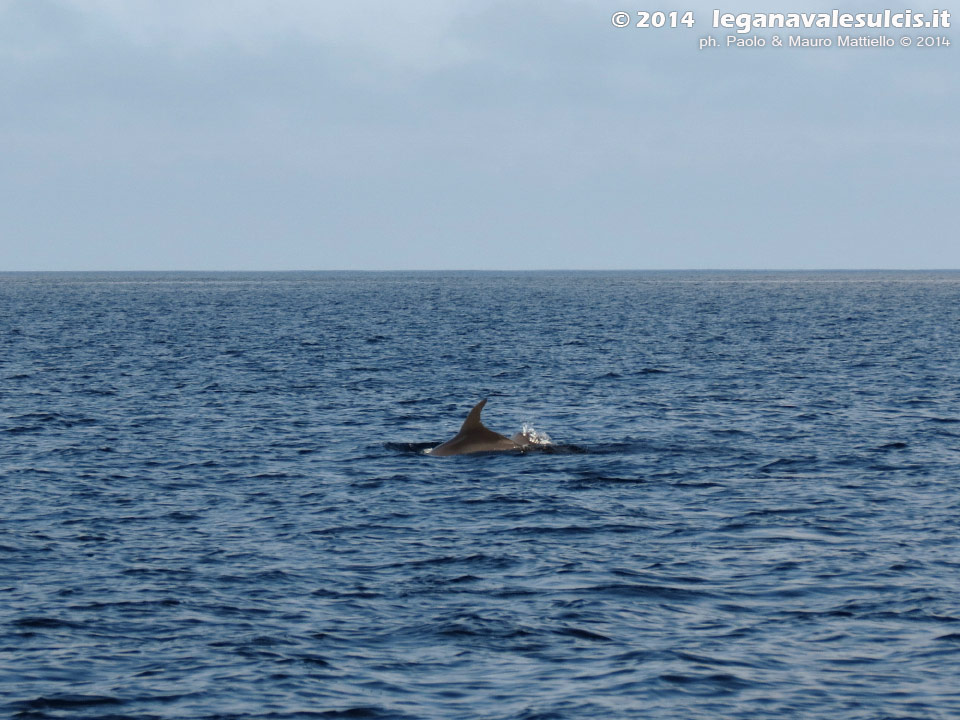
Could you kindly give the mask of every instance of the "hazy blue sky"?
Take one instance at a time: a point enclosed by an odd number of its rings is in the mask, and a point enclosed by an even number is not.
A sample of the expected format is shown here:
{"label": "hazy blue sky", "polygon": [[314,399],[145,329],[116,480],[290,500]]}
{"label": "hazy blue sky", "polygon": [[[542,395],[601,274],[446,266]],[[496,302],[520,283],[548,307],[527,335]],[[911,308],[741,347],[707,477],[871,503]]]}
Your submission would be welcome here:
{"label": "hazy blue sky", "polygon": [[[729,34],[710,28],[712,4],[692,3],[699,25],[693,29],[614,29],[611,13],[638,7],[618,0],[408,0],[401,2],[350,0],[0,0],[0,270],[125,269],[960,268],[957,210],[960,191],[959,35],[947,30],[952,48],[697,50],[699,36]],[[887,4],[798,2],[715,6],[727,11],[882,10]],[[916,12],[949,5],[912,5]]]}

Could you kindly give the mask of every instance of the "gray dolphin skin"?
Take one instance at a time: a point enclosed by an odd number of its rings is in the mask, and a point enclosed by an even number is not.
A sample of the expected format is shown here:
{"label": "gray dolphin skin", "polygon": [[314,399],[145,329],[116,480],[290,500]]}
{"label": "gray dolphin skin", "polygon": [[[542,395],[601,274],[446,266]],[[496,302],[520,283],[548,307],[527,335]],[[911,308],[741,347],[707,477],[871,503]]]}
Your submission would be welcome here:
{"label": "gray dolphin skin", "polygon": [[426,452],[434,456],[448,456],[484,452],[518,450],[523,449],[524,445],[488,429],[481,423],[481,411],[488,400],[484,399],[471,410],[456,436],[450,440]]}

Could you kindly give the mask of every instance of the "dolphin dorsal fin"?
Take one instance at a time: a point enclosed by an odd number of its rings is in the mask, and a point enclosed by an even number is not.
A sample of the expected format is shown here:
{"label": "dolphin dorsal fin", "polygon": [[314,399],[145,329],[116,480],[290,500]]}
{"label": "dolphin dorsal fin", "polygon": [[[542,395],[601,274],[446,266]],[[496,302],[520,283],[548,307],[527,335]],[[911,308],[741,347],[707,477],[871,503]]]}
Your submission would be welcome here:
{"label": "dolphin dorsal fin", "polygon": [[484,399],[474,406],[468,415],[460,429],[461,433],[471,430],[484,428],[484,427],[481,421],[481,412],[488,399]]}

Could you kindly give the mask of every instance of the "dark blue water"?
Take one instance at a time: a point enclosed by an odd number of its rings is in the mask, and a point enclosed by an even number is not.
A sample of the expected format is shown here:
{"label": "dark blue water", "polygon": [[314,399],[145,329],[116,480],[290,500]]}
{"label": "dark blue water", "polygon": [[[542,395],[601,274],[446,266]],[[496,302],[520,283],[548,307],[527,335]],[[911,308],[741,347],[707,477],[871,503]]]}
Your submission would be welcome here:
{"label": "dark blue water", "polygon": [[[20,274],[0,276],[0,715],[25,718],[832,718],[955,718],[960,709],[960,273],[743,273],[319,274]],[[529,423],[554,439],[553,452],[432,458],[421,451],[452,437],[472,405],[485,396],[485,423],[506,435]]]}

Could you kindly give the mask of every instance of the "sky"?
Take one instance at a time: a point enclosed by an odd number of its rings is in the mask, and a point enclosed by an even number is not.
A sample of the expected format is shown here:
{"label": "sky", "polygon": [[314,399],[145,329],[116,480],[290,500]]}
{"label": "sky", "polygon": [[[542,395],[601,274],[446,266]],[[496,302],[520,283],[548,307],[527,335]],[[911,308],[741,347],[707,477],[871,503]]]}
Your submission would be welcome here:
{"label": "sky", "polygon": [[[712,28],[712,12],[879,11],[881,2],[691,3],[695,28],[614,28],[613,12],[638,10],[618,0],[261,0],[0,0],[0,271],[77,270],[755,269],[960,268],[957,210],[960,193],[960,32],[872,31],[893,38],[933,34],[949,38],[950,48],[771,48],[766,30],[767,48],[727,48],[728,30]],[[698,40],[716,37],[722,46],[700,50]],[[919,13],[951,5],[903,5]]]}

